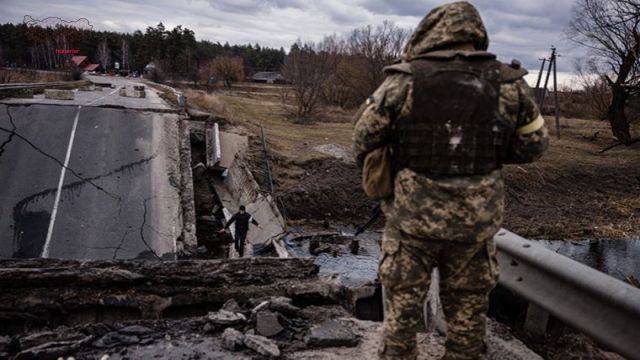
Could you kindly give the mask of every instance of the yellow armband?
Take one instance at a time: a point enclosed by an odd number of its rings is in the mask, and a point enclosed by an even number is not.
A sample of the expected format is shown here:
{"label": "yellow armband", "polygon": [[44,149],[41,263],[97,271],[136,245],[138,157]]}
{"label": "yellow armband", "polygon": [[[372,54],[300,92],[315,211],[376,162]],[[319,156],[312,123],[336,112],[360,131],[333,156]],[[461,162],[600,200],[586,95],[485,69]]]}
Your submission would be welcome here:
{"label": "yellow armband", "polygon": [[532,133],[540,129],[544,126],[545,122],[544,118],[540,114],[536,119],[529,123],[523,126],[516,129],[516,135],[524,135]]}

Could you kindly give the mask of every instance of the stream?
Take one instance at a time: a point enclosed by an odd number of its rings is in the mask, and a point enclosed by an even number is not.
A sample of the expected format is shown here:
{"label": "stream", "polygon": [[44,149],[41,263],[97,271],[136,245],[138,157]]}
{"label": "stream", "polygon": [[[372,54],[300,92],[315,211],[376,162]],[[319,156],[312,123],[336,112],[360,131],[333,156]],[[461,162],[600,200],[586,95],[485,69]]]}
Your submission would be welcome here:
{"label": "stream", "polygon": [[630,276],[640,280],[640,238],[633,238],[625,240],[584,240],[574,241],[552,240],[538,240],[537,242],[549,249],[618,279],[623,280]]}

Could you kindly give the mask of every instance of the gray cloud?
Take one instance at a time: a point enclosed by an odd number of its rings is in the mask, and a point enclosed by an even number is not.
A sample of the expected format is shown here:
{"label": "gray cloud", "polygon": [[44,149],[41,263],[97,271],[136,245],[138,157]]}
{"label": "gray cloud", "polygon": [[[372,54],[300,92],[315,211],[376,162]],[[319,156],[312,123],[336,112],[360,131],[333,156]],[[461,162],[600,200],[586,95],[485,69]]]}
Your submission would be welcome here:
{"label": "gray cloud", "polygon": [[[446,2],[431,0],[353,0],[349,1],[333,0],[190,0],[183,2],[172,0],[107,1],[103,0],[57,0],[54,4],[47,0],[0,0],[0,22],[21,22],[25,14],[40,19],[52,16],[70,20],[86,17],[96,29],[129,32],[163,22],[169,28],[180,24],[195,31],[198,39],[234,43],[259,43],[264,46],[288,48],[297,38],[315,41],[321,40],[324,35],[346,33],[353,28],[370,24],[378,24],[385,20],[391,20],[404,27],[414,27],[429,10]],[[491,40],[490,50],[495,52],[504,62],[517,57],[530,69],[537,69],[539,65],[538,58],[548,55],[549,48],[553,43],[563,55],[558,64],[560,71],[572,71],[574,58],[583,52],[563,39],[563,31],[570,18],[573,0],[479,0],[473,2],[478,8],[486,24]]]}

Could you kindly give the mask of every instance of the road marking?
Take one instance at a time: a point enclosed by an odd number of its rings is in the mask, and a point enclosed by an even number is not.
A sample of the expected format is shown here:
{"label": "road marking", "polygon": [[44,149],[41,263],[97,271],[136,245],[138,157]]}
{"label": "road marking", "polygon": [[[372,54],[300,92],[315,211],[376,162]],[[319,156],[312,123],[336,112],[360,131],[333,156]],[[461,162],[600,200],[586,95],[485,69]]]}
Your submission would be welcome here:
{"label": "road marking", "polygon": [[92,104],[98,101],[103,100],[103,99],[112,95],[120,89],[118,86],[117,88],[108,94],[92,101],[88,103],[85,104],[85,106],[91,105]]}
{"label": "road marking", "polygon": [[78,106],[78,109],[74,121],[71,132],[63,167],[62,167],[53,207],[47,233],[46,239],[43,248],[41,256],[43,258],[49,258],[49,249],[51,241],[52,235],[53,230],[56,218],[60,200],[61,192],[63,186],[66,170],[68,166],[70,159],[71,152],[74,140],[80,113],[82,106]]}

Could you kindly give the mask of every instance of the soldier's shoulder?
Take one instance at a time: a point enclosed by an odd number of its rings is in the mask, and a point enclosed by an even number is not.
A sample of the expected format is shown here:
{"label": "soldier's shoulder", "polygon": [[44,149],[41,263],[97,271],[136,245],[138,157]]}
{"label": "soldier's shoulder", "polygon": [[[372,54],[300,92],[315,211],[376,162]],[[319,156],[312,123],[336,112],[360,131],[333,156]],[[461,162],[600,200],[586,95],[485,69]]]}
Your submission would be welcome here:
{"label": "soldier's shoulder", "polygon": [[412,75],[412,71],[411,64],[408,62],[399,62],[394,64],[387,66],[383,68],[383,72],[387,75],[397,74],[401,74]]}
{"label": "soldier's shoulder", "polygon": [[510,64],[500,63],[500,73],[501,81],[505,83],[511,83],[523,79],[526,74],[528,74],[528,71],[522,67],[520,61],[513,59]]}

